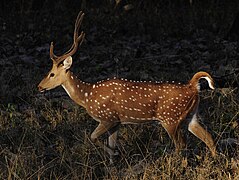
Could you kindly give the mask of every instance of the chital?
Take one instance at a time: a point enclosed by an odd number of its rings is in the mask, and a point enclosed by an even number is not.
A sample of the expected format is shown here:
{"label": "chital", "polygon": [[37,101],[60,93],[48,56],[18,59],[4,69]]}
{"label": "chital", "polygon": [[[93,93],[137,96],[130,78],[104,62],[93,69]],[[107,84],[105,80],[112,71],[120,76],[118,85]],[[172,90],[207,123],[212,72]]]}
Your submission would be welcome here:
{"label": "chital", "polygon": [[[214,89],[214,84],[210,75],[205,72],[197,72],[187,84],[149,82],[142,82],[123,79],[109,79],[95,83],[86,83],[80,80],[69,70],[72,64],[72,56],[76,51],[78,45],[82,43],[84,36],[83,31],[78,37],[78,31],[83,18],[84,14],[80,12],[75,23],[74,40],[73,44],[69,51],[61,56],[56,56],[53,52],[53,44],[51,44],[50,51],[50,56],[53,61],[52,68],[45,78],[41,81],[38,87],[40,91],[49,90],[61,85],[72,99],[78,104],[84,107],[92,118],[99,122],[98,126],[91,135],[91,141],[101,146],[113,157],[116,143],[118,128],[119,124],[143,123],[149,121],[159,121],[166,130],[176,146],[176,150],[180,149],[185,145],[180,130],[181,124],[186,122],[185,118],[189,117],[188,129],[208,146],[213,156],[216,152],[214,143],[211,136],[198,122],[197,113],[199,102],[199,89],[200,91],[199,80],[202,78],[206,79],[211,89]],[[109,133],[108,147],[98,141],[98,137],[106,132]]]}

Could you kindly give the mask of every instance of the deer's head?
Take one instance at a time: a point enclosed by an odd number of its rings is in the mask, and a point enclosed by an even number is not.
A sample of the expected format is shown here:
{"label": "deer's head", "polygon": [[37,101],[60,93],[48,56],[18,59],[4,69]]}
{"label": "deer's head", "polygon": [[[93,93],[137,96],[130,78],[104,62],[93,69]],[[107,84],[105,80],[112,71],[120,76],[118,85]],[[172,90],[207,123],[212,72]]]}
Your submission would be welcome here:
{"label": "deer's head", "polygon": [[84,12],[83,14],[82,11],[78,14],[75,24],[74,35],[74,41],[71,47],[67,52],[60,56],[55,55],[53,51],[54,47],[52,41],[50,48],[50,57],[53,62],[52,68],[43,80],[39,83],[38,87],[39,91],[43,92],[43,91],[52,89],[62,84],[66,81],[66,75],[68,71],[72,64],[72,55],[74,55],[79,45],[83,42],[85,34],[84,32],[81,32],[80,37],[78,34],[79,29],[84,16]]}

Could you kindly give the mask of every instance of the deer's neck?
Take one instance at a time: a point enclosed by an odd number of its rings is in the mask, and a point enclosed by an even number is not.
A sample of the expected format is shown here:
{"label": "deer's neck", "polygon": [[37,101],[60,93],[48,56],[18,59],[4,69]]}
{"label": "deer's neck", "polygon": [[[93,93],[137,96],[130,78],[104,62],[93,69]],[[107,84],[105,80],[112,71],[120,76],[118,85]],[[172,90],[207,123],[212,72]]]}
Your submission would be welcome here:
{"label": "deer's neck", "polygon": [[66,77],[67,75],[67,77],[66,81],[62,84],[62,86],[70,97],[73,100],[78,104],[84,107],[86,107],[86,103],[85,101],[87,96],[91,89],[91,84],[87,83],[84,82],[76,78],[78,77],[74,76],[72,72],[68,71]]}

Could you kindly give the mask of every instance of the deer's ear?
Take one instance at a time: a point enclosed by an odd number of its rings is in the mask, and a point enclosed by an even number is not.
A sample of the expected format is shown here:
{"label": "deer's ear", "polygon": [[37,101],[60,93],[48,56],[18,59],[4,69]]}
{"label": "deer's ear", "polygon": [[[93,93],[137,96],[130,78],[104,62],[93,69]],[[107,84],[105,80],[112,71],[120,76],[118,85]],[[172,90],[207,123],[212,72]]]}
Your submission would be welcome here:
{"label": "deer's ear", "polygon": [[70,56],[66,58],[63,62],[63,66],[66,70],[70,68],[72,64],[72,57]]}

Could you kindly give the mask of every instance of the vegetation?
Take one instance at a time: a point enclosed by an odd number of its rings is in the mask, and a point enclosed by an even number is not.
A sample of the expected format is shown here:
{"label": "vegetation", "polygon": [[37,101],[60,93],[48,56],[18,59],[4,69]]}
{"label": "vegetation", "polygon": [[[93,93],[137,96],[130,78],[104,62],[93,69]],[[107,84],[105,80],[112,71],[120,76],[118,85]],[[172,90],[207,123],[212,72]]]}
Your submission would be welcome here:
{"label": "vegetation", "polygon": [[[230,38],[229,31],[239,8],[239,3],[235,1],[199,1],[130,1],[73,1],[69,4],[67,0],[57,2],[32,0],[26,1],[14,1],[10,2],[3,0],[0,4],[0,82],[0,179],[155,179],[239,179],[239,150],[238,146],[239,132],[238,71],[239,45],[236,37]],[[182,150],[180,154],[175,154],[173,145],[167,134],[162,127],[154,122],[145,124],[133,125],[122,125],[120,129],[118,149],[120,155],[116,157],[114,165],[110,165],[108,156],[104,151],[90,142],[89,137],[97,124],[86,112],[83,108],[75,104],[67,95],[61,87],[41,95],[37,90],[37,85],[50,68],[51,64],[49,57],[49,45],[51,41],[55,42],[56,53],[60,53],[69,48],[72,41],[74,21],[80,9],[87,13],[83,22],[83,29],[86,33],[86,39],[79,51],[73,58],[74,62],[72,71],[85,81],[92,82],[114,76],[138,80],[155,80],[187,82],[195,72],[202,70],[209,72],[214,78],[217,86],[215,91],[208,90],[202,81],[201,101],[200,105],[201,123],[205,125],[212,134],[217,145],[218,154],[216,158],[212,158],[206,146],[184,128],[184,133],[187,140],[187,149]],[[106,139],[102,136],[101,141]]]}

